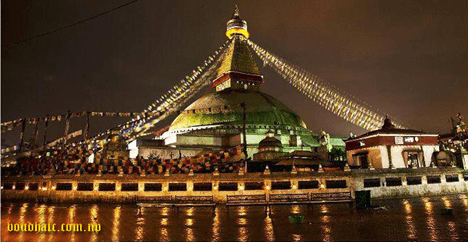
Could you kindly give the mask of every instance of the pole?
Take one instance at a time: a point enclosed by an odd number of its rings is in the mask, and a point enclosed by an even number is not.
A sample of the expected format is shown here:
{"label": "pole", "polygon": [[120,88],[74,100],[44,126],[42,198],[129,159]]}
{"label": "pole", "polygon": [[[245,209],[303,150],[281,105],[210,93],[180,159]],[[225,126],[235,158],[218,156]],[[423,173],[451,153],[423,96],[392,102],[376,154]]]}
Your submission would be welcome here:
{"label": "pole", "polygon": [[68,110],[66,118],[65,130],[64,135],[65,136],[64,145],[67,143],[68,139],[68,134],[69,130],[70,122],[71,113],[70,110]]}
{"label": "pole", "polygon": [[90,128],[90,112],[87,112],[87,121],[84,134],[84,141],[87,141],[88,136]]}
{"label": "pole", "polygon": [[31,147],[33,150],[36,146],[37,141],[38,137],[38,131],[39,119],[34,119],[34,120],[36,123],[35,128],[33,134],[33,141],[31,145]]}
{"label": "pole", "polygon": [[245,159],[247,159],[248,156],[247,151],[247,147],[246,130],[246,106],[245,102],[243,102],[239,105],[241,105],[243,113],[242,125],[243,125],[242,131],[243,135],[243,151],[245,155]]}
{"label": "pole", "polygon": [[24,136],[26,125],[26,119],[24,119],[26,118],[22,119],[22,127],[20,135],[19,147],[19,151],[18,152],[19,154],[22,150],[22,148],[24,140]]}
{"label": "pole", "polygon": [[45,118],[45,122],[44,135],[43,146],[45,146],[47,142],[47,130],[49,118],[49,117],[48,113]]}

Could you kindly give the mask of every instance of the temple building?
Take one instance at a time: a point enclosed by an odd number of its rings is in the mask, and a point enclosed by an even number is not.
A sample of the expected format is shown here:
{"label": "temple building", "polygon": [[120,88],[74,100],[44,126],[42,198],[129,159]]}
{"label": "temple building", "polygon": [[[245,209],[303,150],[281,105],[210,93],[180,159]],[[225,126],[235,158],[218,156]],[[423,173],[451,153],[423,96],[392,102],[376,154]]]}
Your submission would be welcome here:
{"label": "temple building", "polygon": [[[277,99],[261,91],[261,87],[265,80],[256,63],[247,42],[249,35],[247,28],[247,22],[240,18],[237,7],[232,17],[227,23],[226,35],[231,41],[221,56],[221,60],[213,80],[208,80],[211,84],[211,91],[191,104],[177,116],[166,132],[155,138],[162,141],[156,146],[147,146],[148,142],[134,141],[129,145],[131,157],[148,155],[157,153],[166,159],[168,154],[192,155],[204,149],[221,150],[240,146],[244,147],[244,139],[248,158],[259,152],[259,143],[265,139],[265,134],[269,131],[273,132],[272,137],[280,142],[282,152],[289,153],[296,150],[313,151],[320,148],[319,137],[308,129],[301,117]],[[344,142],[339,138],[331,138],[336,148],[344,149]]]}
{"label": "temple building", "polygon": [[381,129],[372,131],[357,137],[352,137],[345,141],[347,158],[349,165],[364,168],[407,168],[428,167],[432,165],[434,155],[439,151],[438,138],[438,134],[432,134],[421,131],[408,129],[400,129],[395,127],[392,123],[390,119],[386,118]]}

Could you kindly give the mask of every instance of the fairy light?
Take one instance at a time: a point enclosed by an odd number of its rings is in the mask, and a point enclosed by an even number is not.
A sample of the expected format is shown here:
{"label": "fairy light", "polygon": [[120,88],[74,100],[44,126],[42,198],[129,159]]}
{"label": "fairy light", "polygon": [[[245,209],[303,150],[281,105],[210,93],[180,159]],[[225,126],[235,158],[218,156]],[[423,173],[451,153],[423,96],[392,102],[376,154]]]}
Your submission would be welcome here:
{"label": "fairy light", "polygon": [[[371,106],[364,102],[360,101],[358,102],[354,96],[350,96],[333,85],[324,81],[323,79],[291,64],[260,47],[250,40],[246,40],[248,44],[265,64],[272,67],[277,73],[301,92],[318,104],[342,118],[367,130],[372,130],[380,128],[386,116],[373,110]],[[403,128],[397,120],[395,125],[399,128]]]}

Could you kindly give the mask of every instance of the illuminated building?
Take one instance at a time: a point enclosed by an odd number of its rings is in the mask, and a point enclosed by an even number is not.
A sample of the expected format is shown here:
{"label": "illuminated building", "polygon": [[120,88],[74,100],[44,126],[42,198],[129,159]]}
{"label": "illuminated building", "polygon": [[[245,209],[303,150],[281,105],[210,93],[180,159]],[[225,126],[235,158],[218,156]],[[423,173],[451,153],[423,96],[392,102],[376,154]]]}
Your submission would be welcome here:
{"label": "illuminated building", "polygon": [[[187,156],[195,154],[203,149],[221,150],[243,145],[243,104],[245,104],[245,127],[247,152],[249,157],[258,152],[259,142],[265,138],[265,133],[270,130],[274,132],[274,137],[282,143],[282,151],[287,153],[297,150],[313,151],[320,147],[318,136],[308,129],[303,120],[293,111],[274,97],[260,91],[264,79],[254,59],[247,42],[249,35],[247,28],[247,22],[241,19],[237,7],[232,17],[228,22],[226,34],[231,41],[223,54],[214,79],[208,80],[211,84],[211,92],[201,97],[190,105],[177,116],[167,131],[158,138],[164,141],[164,145],[154,146],[142,145],[146,142],[135,141],[130,144],[131,158],[137,155],[145,157],[152,154],[164,157],[178,155]],[[344,142],[338,138],[332,138],[336,147],[344,149]]]}
{"label": "illuminated building", "polygon": [[422,131],[396,128],[392,123],[390,119],[386,118],[381,129],[369,132],[357,137],[353,137],[345,141],[346,145],[346,152],[349,165],[354,166],[358,166],[364,168],[408,168],[427,167],[431,166],[433,154],[439,150],[438,141],[438,134],[430,134]]}

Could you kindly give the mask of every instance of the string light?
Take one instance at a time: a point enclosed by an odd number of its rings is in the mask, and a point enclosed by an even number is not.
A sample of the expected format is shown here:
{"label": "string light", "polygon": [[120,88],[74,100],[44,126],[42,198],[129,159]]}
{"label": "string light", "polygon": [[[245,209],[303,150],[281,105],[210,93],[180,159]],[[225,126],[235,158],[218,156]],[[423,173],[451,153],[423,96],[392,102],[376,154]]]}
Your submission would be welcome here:
{"label": "string light", "polygon": [[[380,111],[375,111],[367,104],[354,98],[340,90],[331,84],[326,82],[319,77],[291,64],[253,43],[250,39],[246,41],[263,62],[265,66],[270,66],[282,77],[300,91],[312,100],[333,113],[342,118],[367,130],[374,130],[380,128],[386,116],[377,112]],[[404,128],[398,121],[394,123],[397,128]]]}

